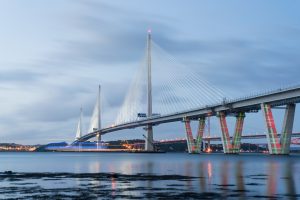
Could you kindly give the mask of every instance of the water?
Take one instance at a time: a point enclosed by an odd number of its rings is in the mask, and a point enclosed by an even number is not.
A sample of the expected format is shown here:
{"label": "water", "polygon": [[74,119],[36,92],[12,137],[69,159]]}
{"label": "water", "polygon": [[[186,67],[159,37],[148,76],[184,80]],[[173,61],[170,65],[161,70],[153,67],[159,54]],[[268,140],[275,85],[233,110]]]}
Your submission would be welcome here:
{"label": "water", "polygon": [[[159,175],[145,179],[128,177],[122,178],[121,176],[96,178],[94,175],[83,178],[73,177],[48,177],[34,178],[30,176],[22,179],[5,178],[0,180],[0,197],[4,198],[15,197],[21,197],[25,195],[24,188],[29,188],[32,192],[25,198],[34,197],[29,195],[52,195],[54,188],[57,194],[70,198],[74,195],[79,194],[84,190],[95,188],[89,192],[94,194],[85,194],[90,198],[102,197],[123,198],[129,197],[146,198],[157,198],[163,195],[173,195],[184,198],[188,195],[204,195],[216,194],[215,198],[225,197],[241,199],[254,198],[283,198],[295,199],[300,198],[300,155],[280,156],[274,156],[258,154],[233,155],[211,154],[192,155],[184,153],[146,154],[122,153],[52,153],[48,152],[38,153],[1,152],[0,157],[0,172],[8,171],[19,172],[49,172],[56,173],[61,172],[76,173],[117,173],[127,175],[146,174]],[[160,175],[181,175],[185,177],[181,179],[175,178],[160,179]],[[12,194],[8,192],[12,189],[19,192]],[[31,190],[38,186],[39,190]]]}

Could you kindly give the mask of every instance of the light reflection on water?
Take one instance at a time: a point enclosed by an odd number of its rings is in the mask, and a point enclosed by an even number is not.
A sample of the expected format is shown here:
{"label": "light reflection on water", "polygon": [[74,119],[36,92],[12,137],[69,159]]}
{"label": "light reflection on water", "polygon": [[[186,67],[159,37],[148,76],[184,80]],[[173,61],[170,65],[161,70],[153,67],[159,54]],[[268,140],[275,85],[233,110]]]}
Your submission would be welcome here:
{"label": "light reflection on water", "polygon": [[[143,182],[125,183],[118,182],[117,178],[112,177],[110,184],[112,191],[120,187],[139,186],[150,188],[155,187],[165,187],[169,184],[179,184],[178,188],[184,187],[184,190],[198,192],[213,192],[217,191],[221,192],[225,195],[233,192],[237,192],[241,198],[246,197],[248,193],[259,195],[275,196],[282,195],[295,195],[300,193],[300,155],[285,156],[253,155],[234,155],[212,154],[191,155],[184,153],[146,154],[118,153],[8,153],[4,152],[0,154],[0,172],[9,170],[17,172],[60,172],[85,173],[112,172],[126,174],[135,174],[139,173],[172,175],[173,174],[188,176],[198,177],[198,179],[182,181],[166,181],[148,180]],[[99,181],[91,180],[91,184],[106,184]],[[76,179],[75,184],[79,185],[84,180]],[[294,196],[284,196],[294,200]],[[2,186],[6,183],[1,183]]]}

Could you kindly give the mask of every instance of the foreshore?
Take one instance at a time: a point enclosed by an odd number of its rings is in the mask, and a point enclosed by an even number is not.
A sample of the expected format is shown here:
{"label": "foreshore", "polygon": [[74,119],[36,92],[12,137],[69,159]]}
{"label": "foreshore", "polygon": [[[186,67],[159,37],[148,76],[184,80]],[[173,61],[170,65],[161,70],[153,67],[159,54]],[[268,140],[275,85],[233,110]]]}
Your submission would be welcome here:
{"label": "foreshore", "polygon": [[[2,186],[0,189],[0,196],[6,199],[83,199],[97,199],[101,198],[108,199],[188,199],[216,199],[225,198],[238,199],[242,198],[271,199],[275,199],[280,196],[268,196],[256,194],[256,192],[243,189],[234,189],[235,185],[229,184],[211,185],[214,187],[213,192],[201,191],[197,192],[190,190],[192,182],[197,181],[205,180],[205,177],[197,177],[177,175],[173,174],[169,175],[160,175],[139,173],[135,174],[105,173],[28,173],[5,171],[0,174],[0,182]],[[268,175],[260,174],[247,177],[250,179],[265,179]],[[295,198],[300,197],[299,195],[294,195]],[[253,186],[254,183],[247,183]]]}
{"label": "foreshore", "polygon": [[[20,173],[8,171],[0,173],[0,182],[5,182],[7,186],[0,188],[0,194],[7,199],[85,199],[108,198],[144,199],[145,198],[170,198],[183,199],[188,197],[191,198],[216,198],[221,196],[216,193],[196,193],[187,191],[183,189],[185,181],[192,181],[199,177],[195,177],[176,175],[168,175],[138,174],[130,175],[115,173]],[[151,186],[152,183],[162,181],[168,182],[172,181],[173,184],[170,183],[160,187]],[[140,183],[138,184],[145,182],[145,186],[134,186],[136,181]],[[46,188],[41,185],[52,185]],[[180,182],[175,185],[174,181]]]}

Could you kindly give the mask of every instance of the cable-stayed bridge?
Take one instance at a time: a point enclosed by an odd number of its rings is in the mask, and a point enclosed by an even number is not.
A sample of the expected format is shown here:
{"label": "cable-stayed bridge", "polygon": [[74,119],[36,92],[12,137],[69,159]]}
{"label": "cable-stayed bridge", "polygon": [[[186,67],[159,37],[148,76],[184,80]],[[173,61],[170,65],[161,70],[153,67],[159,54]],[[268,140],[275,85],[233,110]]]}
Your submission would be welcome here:
{"label": "cable-stayed bridge", "polygon": [[[200,146],[203,139],[205,127],[210,117],[217,116],[221,129],[221,136],[224,153],[239,153],[244,121],[244,119],[247,113],[262,111],[266,127],[266,135],[270,154],[288,154],[290,147],[296,103],[300,103],[300,86],[286,88],[247,97],[236,99],[225,98],[224,93],[219,89],[215,87],[200,76],[194,71],[179,63],[171,56],[156,44],[152,40],[150,31],[149,30],[147,41],[146,55],[131,85],[115,122],[111,126],[107,127],[101,128],[100,87],[98,98],[91,121],[89,133],[84,135],[78,134],[74,143],[87,140],[96,137],[100,140],[102,135],[112,132],[139,127],[143,127],[147,132],[145,143],[145,151],[153,151],[153,126],[161,124],[179,121],[184,122],[189,153],[200,153]],[[285,108],[285,113],[282,131],[279,133],[276,128],[272,110],[275,107]],[[227,116],[234,116],[236,119],[236,124],[233,136],[230,136],[227,125]],[[196,138],[193,137],[190,121],[198,121],[199,124]],[[159,69],[153,70],[155,66],[160,66]]]}

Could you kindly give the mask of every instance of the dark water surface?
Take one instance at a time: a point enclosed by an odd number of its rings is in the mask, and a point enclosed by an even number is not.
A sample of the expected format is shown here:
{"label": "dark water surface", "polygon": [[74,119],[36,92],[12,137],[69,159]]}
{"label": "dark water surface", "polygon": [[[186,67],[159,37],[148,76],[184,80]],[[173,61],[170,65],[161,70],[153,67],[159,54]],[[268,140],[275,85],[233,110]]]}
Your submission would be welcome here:
{"label": "dark water surface", "polygon": [[148,154],[120,153],[25,153],[1,152],[0,157],[0,199],[16,198],[31,199],[90,199],[115,198],[119,199],[130,198],[142,199],[146,198],[151,199],[164,198],[173,199],[185,199],[189,198],[202,199],[208,198],[217,199],[223,198],[232,199],[249,199],[253,198],[268,199],[300,199],[300,155],[280,156],[274,156],[258,154],[225,155],[221,154],[208,154],[192,155],[185,153]]}

